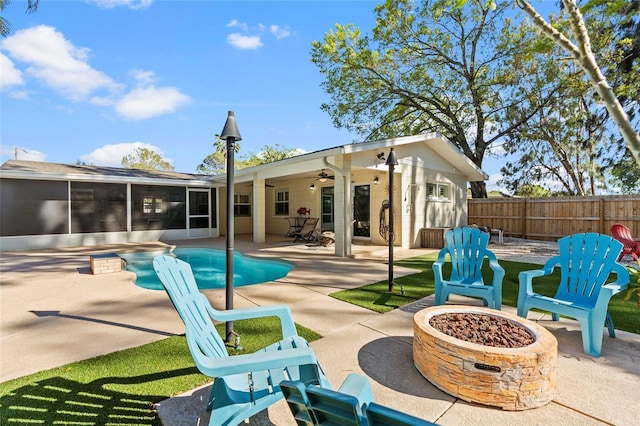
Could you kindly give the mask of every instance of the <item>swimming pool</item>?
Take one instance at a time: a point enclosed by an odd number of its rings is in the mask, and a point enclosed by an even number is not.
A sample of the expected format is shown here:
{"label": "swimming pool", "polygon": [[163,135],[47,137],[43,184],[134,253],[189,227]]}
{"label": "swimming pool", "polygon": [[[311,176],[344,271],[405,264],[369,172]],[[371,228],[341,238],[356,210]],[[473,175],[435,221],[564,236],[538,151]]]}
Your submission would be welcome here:
{"label": "swimming pool", "polygon": [[[164,290],[163,286],[153,268],[152,262],[155,257],[161,255],[169,255],[174,256],[190,264],[199,288],[206,289],[226,288],[226,250],[203,248],[177,248],[172,251],[139,252],[119,254],[126,262],[125,270],[136,273],[136,285],[150,290]],[[277,280],[287,275],[294,265],[290,263],[278,260],[264,259],[244,255],[236,251],[234,255],[234,286],[244,286]]]}

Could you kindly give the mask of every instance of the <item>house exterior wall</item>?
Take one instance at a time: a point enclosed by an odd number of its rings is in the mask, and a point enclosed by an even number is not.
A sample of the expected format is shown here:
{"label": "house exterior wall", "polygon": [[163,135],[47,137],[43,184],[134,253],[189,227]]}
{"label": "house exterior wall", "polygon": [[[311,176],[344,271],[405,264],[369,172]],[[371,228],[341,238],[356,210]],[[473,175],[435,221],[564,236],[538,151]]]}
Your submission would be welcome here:
{"label": "house exterior wall", "polygon": [[[239,214],[234,217],[234,233],[253,234],[254,242],[264,242],[266,234],[287,234],[289,227],[288,217],[295,217],[300,206],[310,210],[310,217],[321,217],[322,187],[333,187],[333,212],[336,256],[349,256],[352,241],[364,240],[379,245],[388,245],[390,214],[383,204],[390,199],[388,168],[383,157],[393,149],[400,163],[395,168],[393,195],[394,245],[406,248],[419,247],[422,228],[448,228],[467,224],[467,178],[482,179],[487,177],[463,156],[452,144],[435,133],[336,147],[236,172],[234,192],[241,203],[233,207]],[[60,189],[53,191],[20,190],[17,186],[2,185],[0,250],[9,250],[209,237],[217,237],[226,233],[227,192],[222,177],[202,177],[184,174],[91,167],[75,167],[50,163],[15,162],[0,170],[3,183],[22,179],[22,186],[43,187],[41,181]],[[358,186],[369,186],[369,221],[357,224],[358,235],[353,238],[354,194]],[[280,191],[289,192],[288,211],[276,211],[275,195]],[[211,195],[211,223],[206,227],[203,192]],[[316,178],[322,168],[336,178],[322,183]],[[363,213],[365,206],[359,203],[357,208]],[[366,189],[362,188],[357,195],[366,195]],[[154,207],[158,203],[163,206],[162,212]],[[364,231],[369,226],[369,237]]]}
{"label": "house exterior wall", "polygon": [[[186,220],[186,200],[187,186],[127,184],[101,181],[50,180],[42,179],[3,179],[0,182],[2,188],[0,218],[0,250],[5,251],[63,247],[84,246],[165,240],[185,239],[189,237]],[[142,196],[152,193],[162,197],[166,214],[153,220],[144,214],[142,207]],[[207,236],[217,236],[217,229],[206,229]]]}

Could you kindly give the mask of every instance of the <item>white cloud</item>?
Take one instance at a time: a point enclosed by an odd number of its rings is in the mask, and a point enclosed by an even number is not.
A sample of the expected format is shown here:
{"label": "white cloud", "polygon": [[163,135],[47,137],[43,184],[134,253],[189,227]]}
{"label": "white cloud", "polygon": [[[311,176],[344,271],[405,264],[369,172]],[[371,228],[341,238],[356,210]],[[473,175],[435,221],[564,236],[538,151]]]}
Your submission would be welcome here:
{"label": "white cloud", "polygon": [[159,88],[153,87],[142,87],[133,90],[118,101],[115,106],[116,112],[123,117],[136,120],[145,119],[175,111],[179,107],[189,102],[191,98],[172,87],[163,87]]}
{"label": "white cloud", "polygon": [[24,81],[22,77],[22,73],[15,67],[13,63],[8,57],[1,53],[0,54],[0,89],[3,89],[18,85],[23,85]]}
{"label": "white cloud", "polygon": [[281,27],[277,25],[271,25],[270,27],[270,31],[275,37],[278,40],[289,37],[290,35],[290,31]]}
{"label": "white cloud", "polygon": [[143,70],[139,69],[135,69],[130,72],[138,83],[138,84],[142,86],[146,86],[150,85],[155,82],[156,79],[154,71]]}
{"label": "white cloud", "polygon": [[[113,107],[119,115],[131,119],[140,120],[172,112],[189,101],[189,97],[173,87],[155,87],[156,75],[152,70],[134,69],[130,72],[136,81],[136,88],[123,95],[124,85],[116,82],[103,72],[93,69],[88,63],[89,49],[76,47],[53,27],[42,25],[19,31],[14,35],[3,40],[2,49],[9,53],[1,56],[2,87],[12,85],[25,84],[21,71],[15,67],[13,60],[26,63],[25,75],[34,77],[44,85],[52,88],[66,98],[75,102],[86,101],[98,106]],[[17,91],[9,94],[16,98],[27,98],[27,91]]]}
{"label": "white cloud", "polygon": [[[121,167],[123,157],[134,153],[139,148],[146,148],[159,154],[162,155],[161,150],[157,147],[148,143],[138,142],[128,142],[130,143],[109,144],[101,147],[88,154],[80,156],[80,160],[84,162],[99,166],[104,166]],[[170,161],[165,158],[164,160]]]}
{"label": "white cloud", "polygon": [[127,7],[131,9],[138,9],[149,8],[151,5],[153,0],[87,0],[91,3],[93,3],[102,8],[109,9],[121,6]]}
{"label": "white cloud", "polygon": [[234,33],[227,36],[227,42],[231,45],[237,48],[242,49],[256,49],[263,46],[263,45],[259,36],[248,36],[237,33]]}
{"label": "white cloud", "polygon": [[244,31],[246,31],[248,30],[248,26],[246,23],[238,21],[237,19],[232,19],[226,26],[226,27],[231,28],[239,28]]}
{"label": "white cloud", "polygon": [[92,68],[87,62],[89,49],[76,47],[54,28],[49,26],[41,25],[18,31],[15,35],[5,39],[2,44],[2,48],[15,60],[27,63],[26,73],[40,80],[43,84],[56,90],[63,96],[74,101],[86,100],[91,93],[103,89],[113,92],[121,90],[121,85],[115,82],[105,74]]}

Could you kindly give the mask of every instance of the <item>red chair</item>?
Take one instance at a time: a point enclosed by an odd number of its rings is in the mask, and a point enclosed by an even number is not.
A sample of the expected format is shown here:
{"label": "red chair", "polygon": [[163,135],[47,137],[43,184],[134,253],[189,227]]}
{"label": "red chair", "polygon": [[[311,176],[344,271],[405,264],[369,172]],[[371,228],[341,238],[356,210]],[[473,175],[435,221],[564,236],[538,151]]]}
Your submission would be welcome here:
{"label": "red chair", "polygon": [[636,262],[640,263],[639,257],[640,255],[640,241],[634,240],[632,236],[629,228],[621,224],[615,224],[611,226],[611,233],[614,238],[622,243],[624,247],[618,259],[618,261],[622,259],[625,255],[631,255]]}

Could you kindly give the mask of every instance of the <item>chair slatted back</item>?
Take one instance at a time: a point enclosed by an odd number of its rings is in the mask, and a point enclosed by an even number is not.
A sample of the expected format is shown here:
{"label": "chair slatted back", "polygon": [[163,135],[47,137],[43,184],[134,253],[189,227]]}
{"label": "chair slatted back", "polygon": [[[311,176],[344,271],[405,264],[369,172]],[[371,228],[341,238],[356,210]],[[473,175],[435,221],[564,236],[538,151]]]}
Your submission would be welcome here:
{"label": "chair slatted back", "polygon": [[305,389],[306,385],[301,381],[290,381],[286,380],[280,382],[280,388],[282,391],[284,396],[298,426],[313,426],[315,423],[309,410],[310,406]]}
{"label": "chair slatted back", "polygon": [[555,297],[563,300],[567,300],[588,306],[594,306],[599,294],[600,290],[616,267],[616,261],[622,249],[622,243],[607,235],[595,233],[573,234],[562,238],[558,241],[559,251],[559,256],[549,260],[549,262],[559,263],[561,270],[560,284]]}
{"label": "chair slatted back", "polygon": [[299,232],[301,234],[307,234],[315,230],[316,227],[319,220],[319,218],[308,218],[304,221],[303,226]]}
{"label": "chair slatted back", "polygon": [[229,356],[224,343],[216,329],[209,314],[209,309],[213,309],[205,295],[199,291],[190,264],[173,257],[164,255],[154,258],[153,265],[156,272],[177,311],[185,325],[187,334],[193,337],[204,354],[209,357],[220,358]]}
{"label": "chair slatted back", "polygon": [[313,417],[318,425],[357,426],[366,422],[362,416],[358,399],[353,396],[327,389],[315,386],[307,386],[306,389],[307,396]]}
{"label": "chair slatted back", "polygon": [[461,227],[450,230],[445,233],[446,246],[450,253],[452,268],[451,280],[463,280],[467,278],[472,278],[476,279],[482,277],[482,266],[486,252],[489,239],[489,235],[477,228],[467,227]]}

